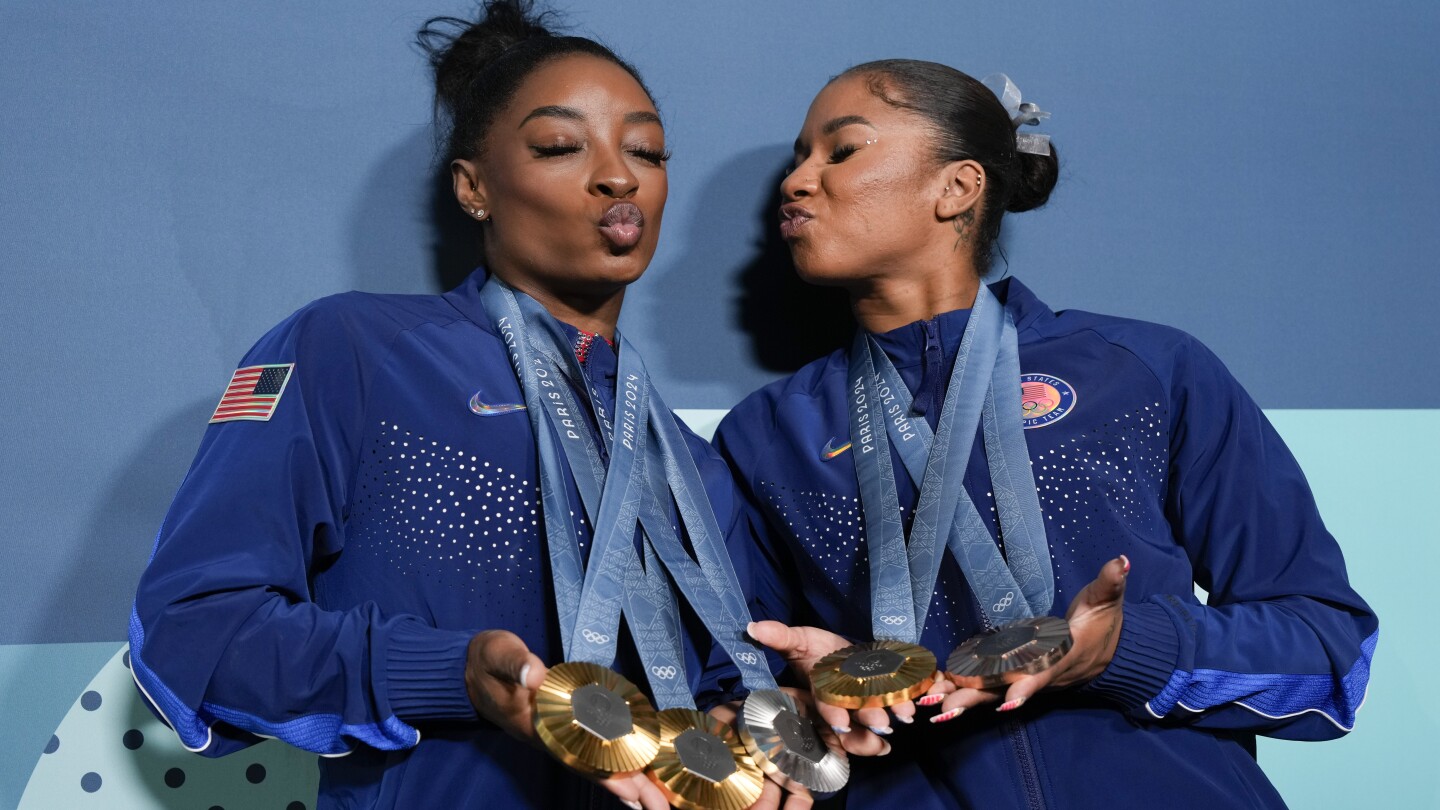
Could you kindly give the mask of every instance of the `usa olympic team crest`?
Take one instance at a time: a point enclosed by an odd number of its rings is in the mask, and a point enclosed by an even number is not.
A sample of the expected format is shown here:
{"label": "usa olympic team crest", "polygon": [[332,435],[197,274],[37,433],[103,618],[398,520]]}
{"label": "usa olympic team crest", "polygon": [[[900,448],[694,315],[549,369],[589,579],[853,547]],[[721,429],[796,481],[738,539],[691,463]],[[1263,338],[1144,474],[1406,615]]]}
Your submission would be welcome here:
{"label": "usa olympic team crest", "polygon": [[1046,426],[1062,419],[1074,409],[1076,398],[1075,390],[1070,384],[1060,378],[1045,374],[1030,373],[1021,375],[1023,428],[1028,429]]}

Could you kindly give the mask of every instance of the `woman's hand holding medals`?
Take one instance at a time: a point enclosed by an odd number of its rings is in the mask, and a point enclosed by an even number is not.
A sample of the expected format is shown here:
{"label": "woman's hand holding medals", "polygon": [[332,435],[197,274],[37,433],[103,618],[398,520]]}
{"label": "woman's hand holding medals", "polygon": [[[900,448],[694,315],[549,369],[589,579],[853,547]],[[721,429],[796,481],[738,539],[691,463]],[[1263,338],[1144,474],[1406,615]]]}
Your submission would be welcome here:
{"label": "woman's hand holding medals", "polygon": [[[548,669],[538,656],[529,651],[523,640],[508,630],[491,630],[475,634],[469,646],[465,680],[471,701],[480,717],[500,728],[510,735],[535,747],[542,747],[537,736],[534,718],[535,694],[545,679]],[[591,778],[629,806],[651,810],[665,810],[670,804],[655,785],[641,771]]]}
{"label": "woman's hand holding medals", "polygon": [[[890,716],[905,724],[913,722],[918,704],[939,709],[929,722],[946,722],[975,707],[1003,701],[997,711],[1015,710],[1040,691],[1081,685],[1099,676],[1113,659],[1123,619],[1123,600],[1130,562],[1123,555],[1108,562],[1094,579],[1071,601],[1065,622],[1053,619],[1030,620],[1026,625],[1043,623],[1044,628],[1068,623],[1069,649],[1052,664],[1030,672],[1014,669],[990,678],[1004,683],[983,687],[957,685],[955,673],[936,673],[934,683],[922,698],[897,702],[886,708],[849,709],[816,699],[815,705],[822,719],[835,730],[846,752],[870,757],[889,753],[890,745],[883,738],[893,732]],[[796,673],[808,682],[817,662],[853,644],[848,639],[821,628],[785,625],[774,620],[750,624],[750,637],[781,654]],[[988,637],[1000,637],[994,630],[962,645],[957,653]],[[959,677],[971,684],[977,680]]]}

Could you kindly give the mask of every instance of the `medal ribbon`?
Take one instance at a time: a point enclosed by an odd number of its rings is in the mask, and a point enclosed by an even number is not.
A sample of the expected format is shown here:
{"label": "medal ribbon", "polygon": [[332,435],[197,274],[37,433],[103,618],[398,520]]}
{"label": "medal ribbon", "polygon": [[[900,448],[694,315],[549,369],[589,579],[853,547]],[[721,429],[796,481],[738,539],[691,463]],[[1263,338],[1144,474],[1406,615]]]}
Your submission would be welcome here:
{"label": "medal ribbon", "polygon": [[[506,343],[525,391],[527,409],[539,448],[543,514],[566,659],[613,666],[622,609],[627,617],[658,704],[693,705],[684,674],[678,614],[664,571],[647,548],[645,570],[638,565],[634,539],[646,483],[644,474],[650,387],[637,353],[620,337],[618,376],[626,390],[616,393],[621,422],[612,425],[594,387],[590,386],[562,328],[537,302],[514,291],[492,276],[481,291],[482,301]],[[569,466],[594,531],[588,567],[581,568],[578,544],[568,519],[572,511],[559,467],[562,457]],[[571,387],[572,381],[588,392],[610,461],[607,466]]]}
{"label": "medal ribbon", "polygon": [[[649,481],[647,507],[642,516],[648,539],[705,627],[736,664],[743,683],[749,691],[778,689],[763,651],[747,637],[746,628],[752,618],[724,541],[724,535],[709,501],[702,478],[680,428],[657,392],[651,392],[649,426],[652,436],[647,459]],[[695,554],[690,555],[671,521],[669,510],[659,497],[668,490],[673,497],[682,524]]]}
{"label": "medal ribbon", "polygon": [[[917,644],[926,619],[941,561],[938,539],[944,538],[987,616],[1000,616],[1007,620],[1047,613],[1053,600],[1050,561],[1022,428],[1018,420],[996,418],[995,390],[1008,391],[1019,378],[1018,341],[1013,321],[986,286],[982,284],[962,340],[933,437],[928,422],[910,418],[911,394],[883,350],[861,331],[851,351],[851,428],[871,562],[872,628],[876,638],[894,638]],[[1010,561],[1003,558],[963,486],[964,471],[983,415],[987,456]],[[920,483],[920,494],[907,546],[888,452],[892,439],[911,477]],[[886,430],[876,429],[876,418],[886,419]]]}

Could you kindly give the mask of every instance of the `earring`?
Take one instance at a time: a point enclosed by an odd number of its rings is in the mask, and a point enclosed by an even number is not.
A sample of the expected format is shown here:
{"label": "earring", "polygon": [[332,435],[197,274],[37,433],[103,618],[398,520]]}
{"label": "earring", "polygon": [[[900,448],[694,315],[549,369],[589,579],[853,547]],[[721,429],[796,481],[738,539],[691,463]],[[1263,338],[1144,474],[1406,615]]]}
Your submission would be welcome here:
{"label": "earring", "polygon": [[486,209],[482,208],[476,208],[471,212],[474,217],[478,220],[484,220],[487,213]]}

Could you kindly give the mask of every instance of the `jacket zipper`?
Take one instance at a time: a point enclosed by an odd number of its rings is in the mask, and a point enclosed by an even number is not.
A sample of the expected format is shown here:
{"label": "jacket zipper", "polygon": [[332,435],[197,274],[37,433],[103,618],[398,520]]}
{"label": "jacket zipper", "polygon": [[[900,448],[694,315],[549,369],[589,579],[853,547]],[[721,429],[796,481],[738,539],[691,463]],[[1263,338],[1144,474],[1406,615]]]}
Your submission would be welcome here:
{"label": "jacket zipper", "polygon": [[1016,754],[1020,768],[1022,782],[1026,793],[1027,807],[1031,810],[1046,810],[1046,804],[1040,785],[1037,765],[1031,752],[1031,747],[1024,726],[1021,722],[1012,721],[1005,724],[1006,730]]}
{"label": "jacket zipper", "polygon": [[912,414],[924,416],[943,398],[943,383],[940,372],[942,353],[942,347],[938,334],[938,326],[937,319],[930,319],[923,322],[925,341],[922,357],[923,362],[921,380],[912,403]]}

